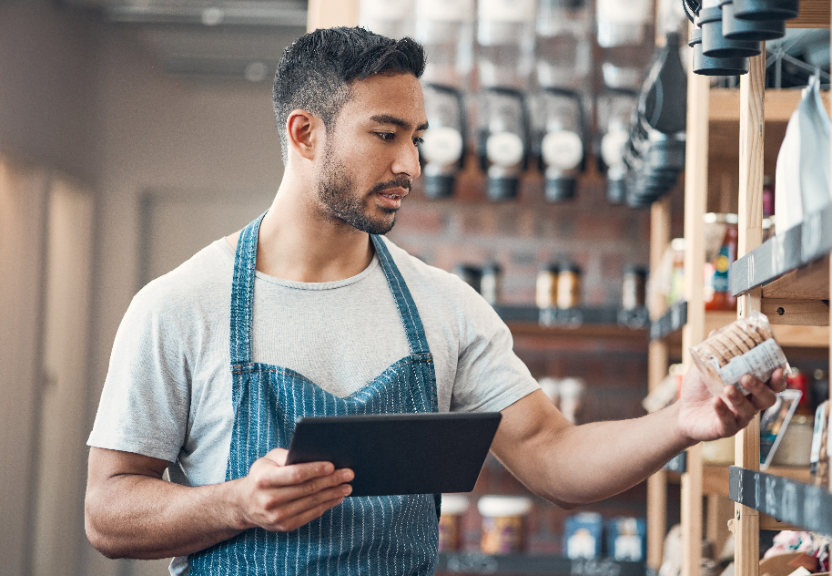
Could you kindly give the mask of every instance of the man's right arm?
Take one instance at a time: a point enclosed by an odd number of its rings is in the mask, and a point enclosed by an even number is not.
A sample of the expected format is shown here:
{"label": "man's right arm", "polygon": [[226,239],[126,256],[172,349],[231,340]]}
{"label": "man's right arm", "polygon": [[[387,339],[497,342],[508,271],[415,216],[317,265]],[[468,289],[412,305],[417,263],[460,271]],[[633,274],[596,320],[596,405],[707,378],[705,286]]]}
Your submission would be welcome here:
{"label": "man's right arm", "polygon": [[170,462],[137,454],[93,447],[90,451],[85,509],[85,521],[87,536],[94,547],[107,557],[149,559],[188,555],[230,538],[249,528],[260,527],[272,531],[290,531],[308,523],[342,502],[352,489],[346,483],[353,479],[351,470],[335,470],[331,463],[322,462],[285,466],[286,450],[274,449],[253,464],[248,476],[233,481],[199,487],[187,487],[165,481],[161,478]]}

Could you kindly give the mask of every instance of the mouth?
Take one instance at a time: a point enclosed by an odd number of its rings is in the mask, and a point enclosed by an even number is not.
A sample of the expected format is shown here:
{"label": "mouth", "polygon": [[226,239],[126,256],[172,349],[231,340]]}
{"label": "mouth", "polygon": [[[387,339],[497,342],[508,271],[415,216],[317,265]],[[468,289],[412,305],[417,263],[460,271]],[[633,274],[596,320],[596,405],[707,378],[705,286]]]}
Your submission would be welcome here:
{"label": "mouth", "polygon": [[376,193],[381,200],[383,205],[387,208],[391,208],[396,209],[400,207],[403,199],[408,193],[405,189],[398,187],[397,188],[387,189]]}

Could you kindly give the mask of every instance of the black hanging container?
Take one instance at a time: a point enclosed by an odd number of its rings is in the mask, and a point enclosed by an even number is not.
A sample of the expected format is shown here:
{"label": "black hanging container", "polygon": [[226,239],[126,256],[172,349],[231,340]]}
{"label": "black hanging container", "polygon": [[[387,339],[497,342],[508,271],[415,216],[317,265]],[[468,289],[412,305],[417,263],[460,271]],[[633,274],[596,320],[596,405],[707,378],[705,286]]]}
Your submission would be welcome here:
{"label": "black hanging container", "polygon": [[741,20],[786,20],[796,18],[799,13],[799,0],[734,0],[734,13],[735,17]]}
{"label": "black hanging container", "polygon": [[753,41],[765,41],[783,38],[785,34],[785,20],[761,20],[755,21],[738,19],[735,14],[734,0],[724,0],[719,4],[722,11],[722,31],[725,38],[734,40]]}
{"label": "black hanging container", "polygon": [[701,29],[697,28],[691,31],[689,46],[694,49],[693,58],[693,67],[694,73],[706,76],[731,76],[748,74],[749,62],[748,58],[737,57],[733,58],[719,58],[704,56],[702,49],[702,33]]}
{"label": "black hanging container", "polygon": [[699,22],[702,33],[702,50],[704,56],[719,58],[750,57],[759,55],[762,50],[761,43],[757,41],[749,41],[729,39],[723,35],[722,10],[718,7],[701,9],[699,16]]}

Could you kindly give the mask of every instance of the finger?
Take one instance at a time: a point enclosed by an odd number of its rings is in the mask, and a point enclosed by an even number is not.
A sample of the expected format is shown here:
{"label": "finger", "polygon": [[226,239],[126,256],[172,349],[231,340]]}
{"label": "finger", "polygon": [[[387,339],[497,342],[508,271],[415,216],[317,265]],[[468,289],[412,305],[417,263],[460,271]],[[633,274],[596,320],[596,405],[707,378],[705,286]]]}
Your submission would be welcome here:
{"label": "finger", "polygon": [[295,483],[269,486],[264,488],[271,489],[271,497],[275,503],[280,505],[305,498],[312,497],[324,491],[342,486],[353,479],[354,475],[350,469],[342,469],[328,475],[311,479],[301,483]]}
{"label": "finger", "polygon": [[722,433],[720,435],[724,437],[734,435],[740,429],[740,425],[734,412],[721,397],[715,398],[714,407],[716,414],[722,425],[723,429]]}
{"label": "finger", "polygon": [[757,410],[754,406],[736,386],[728,386],[724,392],[727,399],[726,403],[733,412],[741,427],[743,427],[756,415]]}
{"label": "finger", "polygon": [[776,393],[782,392],[786,389],[787,385],[787,381],[786,374],[785,370],[779,368],[773,372],[769,380],[769,387]]}
{"label": "finger", "polygon": [[751,393],[747,398],[753,405],[757,411],[764,410],[774,405],[777,399],[776,393],[768,386],[758,379],[747,375],[742,378],[742,385]]}
{"label": "finger", "polygon": [[263,458],[255,463],[252,467],[251,474],[255,480],[257,487],[263,489],[302,484],[312,479],[330,476],[335,472],[334,465],[328,462],[316,462],[282,466],[267,458]]}
{"label": "finger", "polygon": [[283,518],[276,522],[271,526],[264,526],[264,528],[274,531],[291,531],[305,525],[314,520],[322,515],[328,510],[342,503],[346,495],[341,494],[331,499],[322,501],[311,507],[303,510],[296,514],[288,514]]}

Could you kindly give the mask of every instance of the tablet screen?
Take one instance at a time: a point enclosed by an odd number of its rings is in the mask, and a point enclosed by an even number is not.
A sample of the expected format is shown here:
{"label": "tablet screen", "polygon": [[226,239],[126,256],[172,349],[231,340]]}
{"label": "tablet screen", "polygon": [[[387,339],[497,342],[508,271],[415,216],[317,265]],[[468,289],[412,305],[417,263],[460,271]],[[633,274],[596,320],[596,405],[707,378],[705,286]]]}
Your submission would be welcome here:
{"label": "tablet screen", "polygon": [[315,417],[303,417],[298,420],[289,449],[287,464],[321,461],[330,461],[338,468],[351,468],[355,474],[351,496],[371,496],[472,491],[502,416],[499,412],[484,413],[434,413]]}

